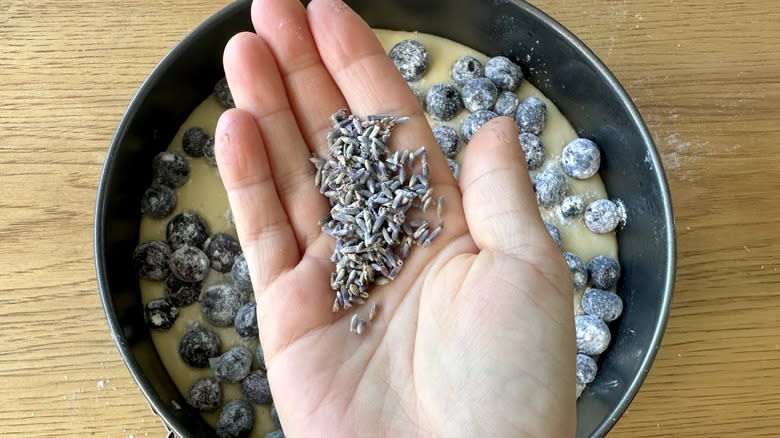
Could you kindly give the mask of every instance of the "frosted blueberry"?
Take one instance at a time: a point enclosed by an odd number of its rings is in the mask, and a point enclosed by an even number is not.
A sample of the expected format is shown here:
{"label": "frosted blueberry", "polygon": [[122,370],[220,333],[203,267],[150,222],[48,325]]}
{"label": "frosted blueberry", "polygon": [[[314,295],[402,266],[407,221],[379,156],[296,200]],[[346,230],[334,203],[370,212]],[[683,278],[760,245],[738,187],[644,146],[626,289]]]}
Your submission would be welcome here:
{"label": "frosted blueberry", "polygon": [[623,214],[619,205],[616,203],[606,199],[599,199],[589,204],[584,213],[584,221],[587,228],[592,232],[600,234],[608,233],[614,230],[620,225],[623,220]]}
{"label": "frosted blueberry", "polygon": [[564,198],[560,206],[560,210],[563,217],[568,218],[572,218],[580,216],[584,210],[584,205],[583,198],[578,195],[572,195]]}
{"label": "frosted blueberry", "polygon": [[270,411],[273,424],[279,429],[281,429],[282,428],[278,413],[275,407],[275,403],[271,405],[271,409]]}
{"label": "frosted blueberry", "polygon": [[545,222],[545,226],[548,232],[559,248],[561,247],[563,242],[561,234],[558,228],[554,225],[550,223]]}
{"label": "frosted blueberry", "polygon": [[582,354],[577,354],[576,359],[576,380],[578,384],[585,385],[589,384],[595,379],[598,369],[596,361],[589,356]]}
{"label": "frosted blueberry", "polygon": [[597,317],[589,315],[581,315],[575,317],[575,323],[576,343],[578,352],[588,355],[597,355],[603,353],[608,347],[611,340],[611,335],[610,330],[606,323]]}
{"label": "frosted blueberry", "polygon": [[442,151],[447,158],[455,158],[459,149],[460,138],[456,130],[450,126],[444,125],[439,125],[434,127],[432,131],[437,142]]}
{"label": "frosted blueberry", "polygon": [[264,373],[266,371],[266,367],[264,359],[264,352],[261,344],[259,342],[256,347],[256,357],[258,368],[258,370]]}
{"label": "frosted blueberry", "polygon": [[208,228],[205,221],[197,214],[193,212],[182,212],[170,219],[166,227],[166,238],[171,247],[175,250],[183,246],[187,245],[195,247],[201,247],[209,235]]}
{"label": "frosted blueberry", "polygon": [[393,46],[389,52],[389,56],[403,77],[407,81],[415,81],[421,79],[428,69],[430,64],[430,56],[428,51],[424,45],[416,40],[407,39],[399,42]]}
{"label": "frosted blueberry", "polygon": [[568,189],[566,179],[562,172],[554,168],[549,168],[538,173],[533,181],[533,187],[536,193],[537,201],[540,206],[545,207],[551,207],[560,203],[565,196]]}
{"label": "frosted blueberry", "polygon": [[540,99],[533,96],[528,97],[519,105],[515,114],[515,121],[522,132],[527,132],[538,135],[544,130],[547,108],[545,103]]}
{"label": "frosted blueberry", "polygon": [[505,116],[514,117],[520,102],[518,96],[513,92],[507,91],[503,91],[498,94],[494,107],[494,111],[500,116]]}
{"label": "frosted blueberry", "polygon": [[284,430],[278,429],[267,433],[264,438],[285,438],[285,435],[283,431]]}
{"label": "frosted blueberry", "polygon": [[444,83],[434,85],[427,91],[425,99],[427,112],[436,119],[443,121],[447,121],[453,118],[463,109],[463,105],[460,93],[453,85]]}
{"label": "frosted blueberry", "polygon": [[201,290],[201,282],[185,282],[180,280],[173,275],[169,275],[166,280],[166,288],[165,290],[166,296],[175,306],[180,307],[188,306],[198,300]]}
{"label": "frosted blueberry", "polygon": [[467,55],[459,58],[454,62],[451,68],[451,76],[457,85],[463,86],[468,80],[484,76],[484,68],[481,62],[475,58]]}
{"label": "frosted blueberry", "polygon": [[569,143],[562,149],[561,156],[561,165],[565,173],[575,179],[588,179],[598,172],[600,165],[600,152],[598,146],[590,140],[583,138],[578,138]]}
{"label": "frosted blueberry", "polygon": [[225,233],[216,233],[204,242],[204,251],[210,260],[211,266],[216,271],[225,273],[230,272],[235,260],[242,252],[240,245],[237,240],[230,235]]}
{"label": "frosted blueberry", "polygon": [[523,150],[528,170],[536,170],[544,163],[545,157],[545,149],[539,137],[531,133],[521,132],[518,137],[521,146]]}
{"label": "frosted blueberry", "polygon": [[231,271],[231,276],[234,286],[242,292],[252,292],[253,289],[246,260],[244,254],[240,254],[235,259]]}
{"label": "frosted blueberry", "polygon": [[167,298],[151,299],[144,307],[144,318],[148,327],[152,329],[167,330],[173,325],[179,313],[178,309]]}
{"label": "frosted blueberry", "polygon": [[211,137],[200,127],[191,127],[184,132],[182,139],[182,150],[188,155],[192,157],[202,157],[204,147]]}
{"label": "frosted blueberry", "polygon": [[226,109],[235,107],[235,103],[232,94],[225,77],[223,77],[216,83],[213,91],[216,98],[219,103]]}
{"label": "frosted blueberry", "polygon": [[614,292],[593,288],[587,288],[582,297],[582,306],[583,310],[586,314],[598,317],[607,322],[615,321],[622,313],[623,309],[623,303],[621,298]]}
{"label": "frosted blueberry", "polygon": [[521,68],[506,57],[498,56],[489,59],[486,63],[484,68],[485,72],[485,76],[493,82],[499,90],[516,91],[519,87],[523,77]]}
{"label": "frosted blueberry", "polygon": [[239,336],[246,338],[257,338],[259,333],[258,328],[256,306],[256,302],[249,302],[240,307],[234,319],[234,326]]}
{"label": "frosted blueberry", "polygon": [[157,154],[152,161],[152,167],[155,181],[161,184],[174,188],[182,186],[188,179],[190,175],[190,170],[189,161],[183,156],[173,152],[164,151]]}
{"label": "frosted blueberry", "polygon": [[190,283],[203,281],[208,275],[210,262],[208,258],[204,252],[198,248],[190,246],[183,246],[172,253],[169,262],[170,272],[179,280]]}
{"label": "frosted blueberry", "polygon": [[591,285],[600,289],[610,289],[616,286],[621,272],[621,268],[617,260],[607,256],[600,255],[595,257],[588,262],[587,267]]}
{"label": "frosted blueberry", "polygon": [[257,371],[253,371],[245,378],[241,382],[241,392],[244,397],[255,404],[268,404],[273,401],[271,391],[267,377],[263,374]]}
{"label": "frosted blueberry", "polygon": [[244,438],[249,437],[253,427],[254,419],[254,411],[251,405],[247,402],[238,398],[227,403],[220,412],[216,424],[216,433],[219,438]]}
{"label": "frosted blueberry", "polygon": [[219,283],[208,287],[204,290],[199,299],[202,313],[207,320],[216,326],[224,327],[233,325],[238,309],[250,300],[248,294],[240,291],[230,284],[224,283]]}
{"label": "frosted blueberry", "polygon": [[232,348],[220,356],[215,358],[210,358],[209,361],[210,366],[216,378],[221,381],[223,380],[234,383],[241,381],[248,375],[251,368],[252,360],[252,354],[246,347],[241,346]]}
{"label": "frosted blueberry", "polygon": [[154,240],[140,243],[134,250],[132,257],[134,267],[140,277],[152,280],[162,280],[166,278],[169,272],[168,264],[171,254],[171,249],[165,242]]}
{"label": "frosted blueberry", "polygon": [[217,166],[215,151],[215,138],[209,138],[203,147],[203,155],[212,166]]}
{"label": "frosted blueberry", "polygon": [[493,82],[486,78],[475,78],[467,81],[462,87],[461,93],[463,101],[464,107],[468,110],[472,112],[480,110],[489,110],[493,108],[497,98],[498,91]]}
{"label": "frosted blueberry", "polygon": [[207,412],[215,410],[220,406],[222,399],[222,392],[218,381],[211,377],[206,377],[195,382],[191,387],[188,393],[187,402],[193,407],[203,412]]}
{"label": "frosted blueberry", "polygon": [[202,368],[208,366],[210,358],[217,357],[221,348],[221,340],[217,334],[205,327],[198,326],[190,329],[183,335],[179,343],[179,352],[182,360],[190,366]]}
{"label": "frosted blueberry", "polygon": [[177,198],[175,191],[169,187],[165,185],[154,183],[144,193],[141,200],[141,212],[146,215],[153,218],[158,219],[162,218],[168,215],[176,208]]}
{"label": "frosted blueberry", "polygon": [[461,135],[466,141],[470,141],[471,139],[482,126],[489,121],[498,116],[495,112],[487,110],[479,110],[474,112],[473,112],[464,118],[461,125]]}
{"label": "frosted blueberry", "polygon": [[587,283],[588,277],[588,273],[585,265],[581,258],[570,252],[564,252],[564,257],[568,266],[571,271],[573,280],[573,287],[575,290],[581,288]]}

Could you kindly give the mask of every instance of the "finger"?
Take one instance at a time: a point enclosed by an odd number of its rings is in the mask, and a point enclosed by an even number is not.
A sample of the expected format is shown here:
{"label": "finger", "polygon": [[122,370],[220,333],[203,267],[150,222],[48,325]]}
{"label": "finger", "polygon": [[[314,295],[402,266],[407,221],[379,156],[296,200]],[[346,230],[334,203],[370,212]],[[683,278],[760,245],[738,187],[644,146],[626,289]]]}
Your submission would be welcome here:
{"label": "finger", "polygon": [[485,124],[473,138],[466,149],[460,180],[465,215],[471,235],[479,248],[496,250],[516,257],[522,257],[546,254],[555,245],[548,233],[541,218],[518,137],[517,129],[514,122],[506,117],[499,117]]}
{"label": "finger", "polygon": [[330,116],[339,109],[346,108],[347,104],[327,70],[323,64],[310,31],[305,8],[299,0],[254,0],[252,7],[252,20],[257,34],[262,37],[273,54],[287,90],[287,96],[303,136],[311,151],[323,156],[327,154],[326,134],[330,126]]}
{"label": "finger", "polygon": [[226,46],[224,54],[225,72],[237,106],[245,110],[253,116],[262,135],[267,153],[268,161],[279,198],[288,215],[300,252],[304,251],[320,234],[316,221],[327,211],[327,204],[313,183],[314,169],[309,160],[310,153],[302,136],[286,96],[284,84],[269,48],[258,35],[250,33],[241,33],[232,38]]}
{"label": "finger", "polygon": [[217,124],[215,146],[217,160],[221,178],[227,192],[240,242],[249,266],[251,276],[256,293],[260,293],[281,273],[294,267],[300,259],[291,226],[278,196],[267,157],[263,140],[252,115],[242,109],[231,109],[222,114]]}
{"label": "finger", "polygon": [[360,17],[340,0],[313,0],[307,8],[311,30],[323,61],[345,98],[352,112],[358,115],[381,114],[410,117],[409,121],[394,131],[393,144],[405,149],[415,149],[420,146],[427,146],[431,171],[430,182],[434,185],[448,185],[458,187],[449,170],[445,159],[434,138],[419,102],[386,53],[372,30]]}

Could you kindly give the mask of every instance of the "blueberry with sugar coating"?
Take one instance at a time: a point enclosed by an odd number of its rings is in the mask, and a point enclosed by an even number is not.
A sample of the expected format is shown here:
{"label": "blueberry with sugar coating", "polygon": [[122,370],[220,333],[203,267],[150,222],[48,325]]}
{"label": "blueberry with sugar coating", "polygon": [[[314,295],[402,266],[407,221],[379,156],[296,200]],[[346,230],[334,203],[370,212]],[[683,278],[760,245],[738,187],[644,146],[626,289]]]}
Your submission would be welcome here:
{"label": "blueberry with sugar coating", "polygon": [[282,428],[278,413],[275,407],[275,404],[272,404],[271,407],[270,412],[273,424],[279,429],[281,429]]}
{"label": "blueberry with sugar coating", "polygon": [[190,166],[188,160],[183,156],[173,152],[164,151],[157,154],[152,161],[152,167],[156,182],[174,188],[182,186],[188,179],[190,175]]}
{"label": "blueberry with sugar coating", "polygon": [[459,149],[460,138],[456,130],[450,126],[444,125],[438,125],[433,128],[433,134],[441,150],[447,158],[455,158]]}
{"label": "blueberry with sugar coating", "polygon": [[423,44],[415,40],[407,39],[399,42],[393,46],[389,52],[389,56],[403,77],[407,81],[415,81],[421,79],[428,70],[430,63],[430,56],[428,50]]}
{"label": "blueberry with sugar coating", "polygon": [[205,279],[209,273],[209,260],[205,253],[198,248],[190,246],[184,246],[174,251],[171,256],[169,262],[169,267],[172,274],[181,281],[190,283],[199,282]]}
{"label": "blueberry with sugar coating", "polygon": [[423,109],[425,109],[426,105],[425,98],[425,94],[417,84],[409,82],[407,82],[407,84],[411,89],[420,104]]}
{"label": "blueberry with sugar coating", "polygon": [[213,92],[217,100],[225,109],[234,108],[235,106],[235,102],[230,89],[227,81],[225,77],[216,82]]}
{"label": "blueberry with sugar coating", "polygon": [[243,396],[253,403],[258,404],[268,404],[273,401],[271,391],[267,377],[258,371],[254,371],[241,381],[241,392]]}
{"label": "blueberry with sugar coating", "polygon": [[486,78],[475,78],[467,81],[463,86],[461,92],[463,103],[465,108],[472,112],[480,110],[491,110],[494,106],[499,92],[493,82]]}
{"label": "blueberry with sugar coating", "polygon": [[586,284],[588,279],[588,274],[586,266],[580,257],[573,253],[569,252],[564,252],[564,258],[572,274],[573,282],[573,289],[575,290],[580,288]]}
{"label": "blueberry with sugar coating", "polygon": [[540,99],[533,96],[529,96],[519,105],[515,114],[515,121],[522,132],[528,132],[539,136],[544,129],[547,109],[546,104]]}
{"label": "blueberry with sugar coating", "polygon": [[230,349],[218,357],[209,359],[210,366],[216,378],[221,381],[225,380],[229,382],[236,383],[242,380],[248,375],[251,368],[252,360],[252,353],[245,347],[239,346]]}
{"label": "blueberry with sugar coating", "polygon": [[500,116],[505,116],[514,117],[520,102],[518,96],[514,92],[508,91],[503,91],[498,94],[494,107],[494,111]]}
{"label": "blueberry with sugar coating", "polygon": [[431,86],[426,93],[425,99],[427,112],[436,119],[443,121],[448,121],[455,117],[463,108],[463,104],[461,96],[458,90],[453,85],[445,83],[442,83]]}
{"label": "blueberry with sugar coating", "polygon": [[581,385],[586,385],[590,383],[595,379],[598,369],[596,361],[588,355],[581,354],[577,354],[576,359],[576,382]]}
{"label": "blueberry with sugar coating", "polygon": [[538,173],[534,179],[533,183],[533,187],[536,193],[537,201],[540,206],[545,207],[551,207],[560,203],[565,196],[568,189],[566,179],[562,172],[554,168],[549,168]]}
{"label": "blueberry with sugar coating", "polygon": [[211,266],[216,271],[225,273],[231,271],[234,261],[242,252],[240,245],[237,240],[230,235],[225,233],[216,233],[204,242],[204,251],[210,260]]}
{"label": "blueberry with sugar coating", "polygon": [[132,257],[134,267],[140,277],[152,280],[162,280],[166,278],[169,272],[168,264],[171,254],[171,249],[165,242],[153,240],[140,243],[134,250]]}
{"label": "blueberry with sugar coating", "polygon": [[203,368],[209,366],[209,359],[218,356],[221,348],[221,340],[217,334],[205,327],[198,326],[188,330],[182,337],[179,344],[179,350],[180,356],[184,362],[193,367]]}
{"label": "blueberry with sugar coating", "polygon": [[503,56],[498,56],[489,59],[484,66],[485,76],[493,82],[499,90],[515,92],[519,87],[523,78],[521,68],[509,59]]}
{"label": "blueberry with sugar coating", "polygon": [[257,338],[259,334],[256,307],[256,302],[249,302],[240,307],[234,319],[234,326],[240,337],[247,338]]}
{"label": "blueberry with sugar coating", "polygon": [[472,56],[467,55],[459,58],[452,65],[450,73],[452,78],[458,86],[463,86],[468,80],[481,77],[484,77],[484,68],[481,62]]}
{"label": "blueberry with sugar coating", "polygon": [[185,307],[197,301],[201,291],[201,282],[184,282],[173,275],[169,275],[166,280],[166,296],[176,307]]}
{"label": "blueberry with sugar coating", "polygon": [[188,155],[192,157],[199,157],[203,156],[203,151],[205,144],[209,141],[210,137],[201,127],[190,127],[183,133],[182,142],[182,150]]}
{"label": "blueberry with sugar coating", "polygon": [[171,301],[165,298],[149,300],[144,307],[144,318],[148,327],[152,329],[167,330],[173,325],[179,313],[177,307],[172,304]]}
{"label": "blueberry with sugar coating", "polygon": [[218,165],[217,164],[215,152],[215,139],[210,137],[204,145],[203,150],[203,155],[207,160],[210,165],[214,166]]}
{"label": "blueberry with sugar coating", "polygon": [[615,230],[620,224],[623,219],[620,208],[616,203],[606,199],[599,199],[589,204],[584,213],[584,221],[587,228],[591,231],[598,234],[604,234]]}
{"label": "blueberry with sugar coating", "polygon": [[240,291],[230,284],[224,283],[219,283],[208,287],[204,290],[199,299],[202,313],[209,322],[217,326],[224,327],[232,325],[239,308],[249,300],[248,294]]}
{"label": "blueberry with sugar coating", "polygon": [[239,291],[244,292],[251,293],[253,289],[247,263],[244,254],[242,253],[235,258],[231,271],[231,277],[234,285]]}
{"label": "blueberry with sugar coating", "polygon": [[566,218],[574,218],[580,216],[584,211],[584,202],[582,196],[576,195],[572,195],[564,198],[561,203],[560,207],[561,215]]}
{"label": "blueberry with sugar coating", "polygon": [[594,288],[587,288],[582,297],[582,305],[583,311],[587,314],[598,317],[607,322],[611,322],[615,320],[622,314],[623,308],[623,303],[621,298],[615,293],[610,291]]}
{"label": "blueberry with sugar coating", "polygon": [[166,238],[171,247],[175,250],[187,245],[200,248],[208,237],[209,231],[207,224],[197,213],[191,212],[182,212],[170,219],[166,227]]}
{"label": "blueberry with sugar coating", "polygon": [[562,237],[560,232],[558,228],[554,225],[550,223],[546,222],[545,221],[545,226],[548,232],[559,248],[562,246]]}
{"label": "blueberry with sugar coating", "polygon": [[448,166],[453,175],[456,180],[459,180],[460,176],[461,167],[460,165],[457,161],[453,159],[447,158],[447,160]]}
{"label": "blueberry with sugar coating", "polygon": [[265,373],[267,369],[265,364],[264,357],[264,353],[261,343],[260,345],[259,341],[256,347],[256,357],[258,368],[258,369],[261,373]]}
{"label": "blueberry with sugar coating", "polygon": [[158,219],[162,218],[168,215],[176,208],[177,198],[175,191],[169,187],[164,185],[154,183],[144,193],[141,200],[141,212],[146,215],[153,218]]}
{"label": "blueberry with sugar coating", "polygon": [[215,410],[220,406],[222,399],[222,392],[218,381],[211,377],[206,377],[195,382],[191,387],[188,393],[187,400],[188,404],[202,412],[207,412]]}
{"label": "blueberry with sugar coating", "polygon": [[583,138],[577,138],[569,143],[562,149],[561,156],[561,165],[565,173],[575,179],[587,179],[593,176],[598,172],[600,165],[600,151],[597,145],[590,140]]}
{"label": "blueberry with sugar coating", "polygon": [[471,113],[463,119],[461,127],[461,135],[466,141],[470,141],[471,139],[481,127],[489,121],[499,116],[495,112],[487,110],[479,110]]}
{"label": "blueberry with sugar coating", "polygon": [[595,257],[588,262],[587,267],[591,285],[597,288],[607,290],[616,286],[621,272],[621,267],[617,260],[607,256],[601,255]]}
{"label": "blueberry with sugar coating", "polygon": [[545,157],[545,149],[539,137],[531,133],[521,132],[518,137],[523,150],[528,170],[536,170],[544,163]]}
{"label": "blueberry with sugar coating", "polygon": [[589,315],[581,315],[575,317],[575,323],[576,343],[578,352],[588,355],[597,355],[603,353],[607,348],[611,340],[611,335],[610,330],[606,323],[597,317]]}
{"label": "blueberry with sugar coating", "polygon": [[251,405],[247,402],[240,399],[236,399],[227,403],[220,412],[216,424],[216,433],[219,438],[245,438],[250,436],[254,422],[254,411]]}
{"label": "blueberry with sugar coating", "polygon": [[285,438],[285,435],[282,429],[278,429],[267,433],[264,438]]}

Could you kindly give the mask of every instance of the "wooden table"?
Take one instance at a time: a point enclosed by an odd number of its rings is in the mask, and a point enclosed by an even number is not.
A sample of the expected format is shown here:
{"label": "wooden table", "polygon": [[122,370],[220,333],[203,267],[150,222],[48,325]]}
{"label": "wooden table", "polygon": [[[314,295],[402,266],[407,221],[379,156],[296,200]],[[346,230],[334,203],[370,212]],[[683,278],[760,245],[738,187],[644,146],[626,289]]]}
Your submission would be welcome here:
{"label": "wooden table", "polygon": [[[679,269],[672,314],[660,353],[641,392],[615,428],[613,436],[775,436],[780,428],[780,266],[778,179],[780,164],[780,6],[771,0],[717,2],[681,0],[537,0],[537,4],[577,34],[609,66],[634,99],[651,130],[661,154],[671,186],[679,235]],[[131,97],[155,64],[192,28],[228,2],[224,0],[34,1],[4,0],[0,12],[0,304],[0,436],[163,436],[163,429],[129,375],[109,335],[97,291],[92,252],[93,207],[99,175],[113,131]]]}

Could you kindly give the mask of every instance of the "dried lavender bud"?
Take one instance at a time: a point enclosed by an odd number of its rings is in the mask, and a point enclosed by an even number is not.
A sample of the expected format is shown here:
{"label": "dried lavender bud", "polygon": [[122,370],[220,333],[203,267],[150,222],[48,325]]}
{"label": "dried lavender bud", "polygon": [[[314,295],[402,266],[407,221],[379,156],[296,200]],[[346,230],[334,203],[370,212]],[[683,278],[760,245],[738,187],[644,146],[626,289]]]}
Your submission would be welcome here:
{"label": "dried lavender bud", "polygon": [[596,361],[589,356],[582,354],[577,354],[576,359],[576,380],[578,384],[585,385],[589,384],[595,379],[598,369]]}
{"label": "dried lavender bud", "polygon": [[264,374],[257,371],[253,371],[245,378],[241,382],[240,390],[243,396],[254,404],[270,404],[273,400],[268,380]]}
{"label": "dried lavender bud", "polygon": [[554,168],[549,168],[538,173],[534,179],[533,183],[533,187],[536,193],[538,204],[543,207],[551,207],[560,203],[565,196],[568,189],[566,179],[562,172]]}
{"label": "dried lavender bud", "polygon": [[179,313],[178,309],[167,299],[163,298],[150,300],[144,307],[144,317],[148,327],[152,329],[167,330],[173,325]]}
{"label": "dried lavender bud", "polygon": [[430,64],[430,55],[424,45],[416,40],[407,39],[399,42],[393,46],[389,52],[389,56],[403,77],[407,81],[415,81],[421,79],[427,71]]}
{"label": "dried lavender bud", "polygon": [[447,158],[455,158],[459,149],[460,138],[456,130],[450,126],[444,125],[439,125],[434,127],[432,131],[437,142],[442,151]]}
{"label": "dried lavender bud", "polygon": [[611,340],[611,335],[610,330],[606,323],[597,317],[589,315],[581,315],[575,317],[575,323],[576,343],[578,352],[588,355],[597,355],[603,353],[607,348]]}
{"label": "dried lavender bud", "polygon": [[227,272],[231,271],[234,261],[242,252],[240,245],[237,240],[230,235],[225,233],[216,233],[208,238],[204,244],[204,251],[210,260],[211,268],[219,272]]}
{"label": "dried lavender bud", "polygon": [[472,112],[480,110],[490,110],[494,107],[498,94],[498,90],[491,80],[484,78],[475,78],[467,81],[462,87],[461,93],[464,107],[468,110]]}
{"label": "dried lavender bud", "polygon": [[494,111],[500,116],[505,116],[514,117],[520,102],[518,96],[513,92],[507,91],[503,91],[499,93],[494,106]]}
{"label": "dried lavender bud", "polygon": [[199,157],[203,156],[203,151],[205,144],[209,141],[210,137],[201,127],[192,127],[183,132],[182,143],[182,150],[188,155],[192,157]]}
{"label": "dried lavender bud", "polygon": [[234,319],[234,326],[240,337],[247,338],[257,338],[259,334],[256,307],[256,302],[251,302],[245,304],[240,307]]}
{"label": "dried lavender bud", "polygon": [[515,121],[522,132],[528,132],[536,135],[540,135],[544,128],[547,110],[546,105],[542,100],[533,96],[529,96],[519,106],[515,115]]}
{"label": "dried lavender bud", "polygon": [[173,152],[164,151],[157,154],[152,161],[152,167],[155,181],[161,184],[174,188],[182,186],[188,179],[190,175],[190,168],[188,160],[183,156]]}
{"label": "dried lavender bud", "polygon": [[203,368],[208,366],[210,358],[217,357],[221,348],[221,342],[219,336],[215,333],[207,328],[199,326],[189,329],[182,337],[179,344],[179,352],[183,361],[189,365],[194,367]]}
{"label": "dried lavender bud", "polygon": [[570,252],[564,252],[565,260],[571,271],[573,280],[573,289],[575,290],[580,288],[586,284],[588,279],[588,273],[584,263],[580,257]]}
{"label": "dried lavender bud", "polygon": [[459,58],[452,65],[450,73],[452,78],[458,86],[463,86],[468,80],[480,77],[484,77],[484,68],[481,62],[477,59],[471,56],[466,55]]}
{"label": "dried lavender bud", "polygon": [[562,150],[561,155],[561,165],[565,173],[575,179],[588,179],[595,175],[599,170],[601,157],[600,151],[597,145],[590,140],[583,138],[578,138],[567,144]]}
{"label": "dried lavender bud", "polygon": [[208,227],[205,221],[197,214],[193,212],[182,212],[170,219],[166,227],[166,238],[171,247],[175,250],[183,246],[187,245],[200,248],[208,237],[209,233]]}
{"label": "dried lavender bud", "polygon": [[166,296],[176,307],[185,307],[197,301],[201,291],[201,282],[186,282],[179,280],[175,275],[169,275],[166,280]]}
{"label": "dried lavender bud", "polygon": [[544,163],[545,157],[545,149],[540,139],[536,135],[529,133],[521,132],[519,135],[519,141],[523,150],[528,170],[536,170]]}
{"label": "dried lavender bud", "polygon": [[209,260],[205,253],[196,247],[188,246],[184,246],[173,252],[168,263],[171,273],[181,281],[190,283],[203,281],[208,275],[209,271]]}
{"label": "dried lavender bud", "polygon": [[176,208],[177,198],[175,191],[169,187],[161,184],[152,184],[144,193],[141,200],[141,212],[146,215],[153,218],[158,219],[162,218],[168,215]]}
{"label": "dried lavender bud", "polygon": [[254,423],[254,411],[251,405],[247,402],[238,398],[227,403],[220,412],[216,424],[216,433],[219,438],[245,438],[250,436]]}
{"label": "dried lavender bud", "polygon": [[240,254],[235,259],[231,271],[231,276],[234,286],[242,292],[253,292],[253,289],[246,260],[244,255]]}
{"label": "dried lavender bud", "polygon": [[225,77],[222,77],[215,85],[214,90],[214,94],[217,100],[225,109],[234,108],[235,104],[232,94],[227,81]]}
{"label": "dried lavender bud", "polygon": [[436,119],[443,121],[447,121],[452,119],[463,109],[463,105],[460,93],[453,85],[444,83],[437,84],[429,88],[426,94],[426,108],[427,112]]}
{"label": "dried lavender bud", "polygon": [[623,308],[623,304],[622,300],[616,293],[605,290],[593,288],[587,288],[582,297],[582,306],[583,310],[586,314],[598,317],[607,322],[611,322],[615,320],[622,314]]}
{"label": "dried lavender bud", "polygon": [[193,407],[203,412],[215,411],[221,404],[222,400],[222,394],[219,382],[215,379],[210,377],[206,377],[195,382],[191,387],[188,393],[187,402]]}
{"label": "dried lavender bud", "polygon": [[226,381],[234,383],[238,382],[245,378],[249,373],[252,362],[252,354],[246,347],[241,346],[230,349],[219,357],[209,359],[210,366],[216,378],[221,381]]}
{"label": "dried lavender bud", "polygon": [[153,240],[140,243],[134,250],[132,257],[134,267],[140,277],[152,280],[162,280],[166,278],[169,272],[168,262],[171,255],[171,249],[165,242]]}
{"label": "dried lavender bud", "polygon": [[493,81],[497,88],[502,91],[506,90],[514,92],[518,89],[523,78],[522,71],[520,67],[507,58],[502,56],[498,56],[489,59],[485,65],[485,77]]}
{"label": "dried lavender bud", "polygon": [[238,310],[241,306],[249,301],[249,296],[235,288],[232,284],[223,283],[219,283],[208,287],[203,292],[199,299],[201,310],[204,316],[208,321],[216,326],[224,327],[233,325]]}
{"label": "dried lavender bud", "polygon": [[464,118],[461,125],[461,136],[468,142],[484,124],[498,116],[495,112],[487,110],[479,110],[474,112],[473,112]]}

